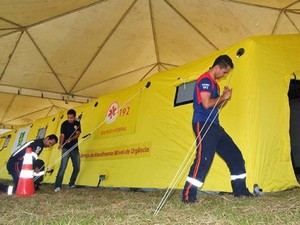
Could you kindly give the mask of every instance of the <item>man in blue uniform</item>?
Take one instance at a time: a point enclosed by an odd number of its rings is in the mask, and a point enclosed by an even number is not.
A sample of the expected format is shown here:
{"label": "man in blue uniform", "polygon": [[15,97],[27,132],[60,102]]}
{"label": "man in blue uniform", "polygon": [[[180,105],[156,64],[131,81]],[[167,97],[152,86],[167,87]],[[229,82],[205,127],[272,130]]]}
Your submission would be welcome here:
{"label": "man in blue uniform", "polygon": [[246,186],[246,174],[243,157],[239,149],[228,134],[226,132],[219,124],[218,111],[220,106],[226,102],[231,96],[232,90],[225,86],[224,93],[220,95],[220,89],[216,80],[226,76],[234,66],[230,57],[226,55],[220,55],[215,61],[209,70],[198,78],[195,86],[193,104],[194,109],[193,118],[193,128],[197,141],[196,157],[191,167],[183,190],[183,194],[182,198],[183,202],[196,202],[197,189],[202,187],[213,160],[215,153],[216,153],[226,162],[231,174],[231,183],[233,191],[233,195],[236,197],[245,196],[251,196],[251,195]]}
{"label": "man in blue uniform", "polygon": [[[13,188],[10,186],[4,184],[0,184],[0,190],[6,192],[10,194],[14,193],[17,187],[23,162],[24,157],[26,152],[26,148],[30,147],[32,150],[33,168],[36,173],[38,173],[43,170],[44,170],[44,163],[43,161],[38,159],[38,157],[41,153],[43,150],[43,148],[51,147],[58,142],[58,139],[56,135],[52,134],[44,138],[33,140],[28,142],[24,144],[17,150],[12,154],[7,163],[7,167],[8,173],[12,176],[14,185]],[[34,179],[35,187],[36,191],[39,187],[39,184],[42,180],[42,176],[38,177],[40,178]]]}
{"label": "man in blue uniform", "polygon": [[70,109],[67,113],[67,120],[62,123],[61,128],[61,132],[59,142],[59,149],[62,149],[62,154],[61,163],[56,179],[54,188],[56,192],[60,191],[64,175],[68,162],[69,158],[71,158],[73,166],[73,171],[69,183],[69,187],[75,187],[75,182],[79,173],[80,169],[80,157],[78,145],[78,137],[80,136],[81,130],[80,122],[76,120],[76,110]]}

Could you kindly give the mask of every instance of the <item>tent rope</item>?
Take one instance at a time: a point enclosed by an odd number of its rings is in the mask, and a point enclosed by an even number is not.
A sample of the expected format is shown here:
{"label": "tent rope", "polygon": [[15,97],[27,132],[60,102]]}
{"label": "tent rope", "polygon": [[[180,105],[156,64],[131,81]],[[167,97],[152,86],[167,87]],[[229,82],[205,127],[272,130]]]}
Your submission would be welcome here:
{"label": "tent rope", "polygon": [[[75,144],[63,154],[51,163],[50,164],[46,169],[46,171],[50,168],[57,164],[59,162],[65,157],[75,148],[81,144],[83,142],[89,137],[98,129],[105,123],[107,122],[109,118],[105,118],[102,122],[93,129],[86,135]],[[116,112],[117,113],[124,107],[137,97],[141,92],[147,88],[149,88],[151,84],[151,82],[147,82],[147,84],[140,90],[130,98],[120,107],[118,109]],[[35,181],[39,178],[37,177],[33,180]],[[76,131],[75,129],[74,133]]]}
{"label": "tent rope", "polygon": [[[158,215],[158,214],[162,208],[172,192],[177,185],[179,181],[187,167],[188,163],[192,159],[193,155],[193,147],[207,123],[209,118],[211,114],[210,114],[208,118],[205,122],[199,133],[195,139],[187,154],[176,173],[171,182],[163,197],[159,203],[157,207],[154,212],[154,215]],[[196,147],[196,150],[202,142],[210,128],[215,120],[219,113],[219,111],[217,113],[212,120],[209,125],[200,141]],[[222,102],[219,110],[223,107],[226,101],[226,100]],[[214,107],[215,108],[216,107],[218,103],[220,98],[218,98],[217,102]]]}

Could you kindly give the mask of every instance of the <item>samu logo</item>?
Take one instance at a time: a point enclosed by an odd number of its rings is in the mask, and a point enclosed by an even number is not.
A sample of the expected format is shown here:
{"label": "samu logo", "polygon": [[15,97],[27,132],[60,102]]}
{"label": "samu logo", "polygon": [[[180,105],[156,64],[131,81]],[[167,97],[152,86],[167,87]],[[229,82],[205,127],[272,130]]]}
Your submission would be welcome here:
{"label": "samu logo", "polygon": [[211,84],[202,84],[202,88],[208,90],[210,85]]}
{"label": "samu logo", "polygon": [[116,119],[118,115],[119,107],[118,103],[117,102],[113,102],[115,103],[112,103],[108,109],[106,114],[106,118],[105,120],[106,124],[110,124],[114,122]]}

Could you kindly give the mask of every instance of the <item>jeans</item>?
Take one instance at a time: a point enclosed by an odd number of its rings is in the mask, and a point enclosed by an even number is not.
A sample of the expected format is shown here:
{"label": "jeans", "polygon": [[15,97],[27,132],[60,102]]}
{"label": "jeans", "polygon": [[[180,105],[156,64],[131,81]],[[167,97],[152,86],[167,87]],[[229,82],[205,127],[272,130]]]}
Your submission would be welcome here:
{"label": "jeans", "polygon": [[66,153],[69,149],[62,148],[62,156],[61,163],[56,179],[55,184],[55,188],[60,187],[61,187],[65,171],[66,170],[69,158],[71,158],[71,159],[73,166],[73,170],[69,183],[70,187],[72,185],[74,185],[80,170],[80,156],[79,151],[75,149],[68,153]]}

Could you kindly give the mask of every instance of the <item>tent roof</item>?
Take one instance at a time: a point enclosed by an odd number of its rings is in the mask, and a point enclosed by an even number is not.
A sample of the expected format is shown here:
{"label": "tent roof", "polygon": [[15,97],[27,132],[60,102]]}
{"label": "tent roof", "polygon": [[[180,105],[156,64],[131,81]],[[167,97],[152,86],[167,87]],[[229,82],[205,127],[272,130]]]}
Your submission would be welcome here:
{"label": "tent roof", "polygon": [[1,101],[0,112],[0,127],[5,128],[31,123],[38,118],[44,117],[65,109],[77,106],[98,96],[125,88],[161,71],[167,70],[204,56],[210,53],[229,46],[245,38],[255,35],[266,35],[300,33],[300,2],[293,0],[213,0],[209,1],[191,0],[187,1],[177,0],[73,0],[64,1],[54,0],[49,1],[33,0],[24,1],[10,0],[0,0],[0,97]]}

